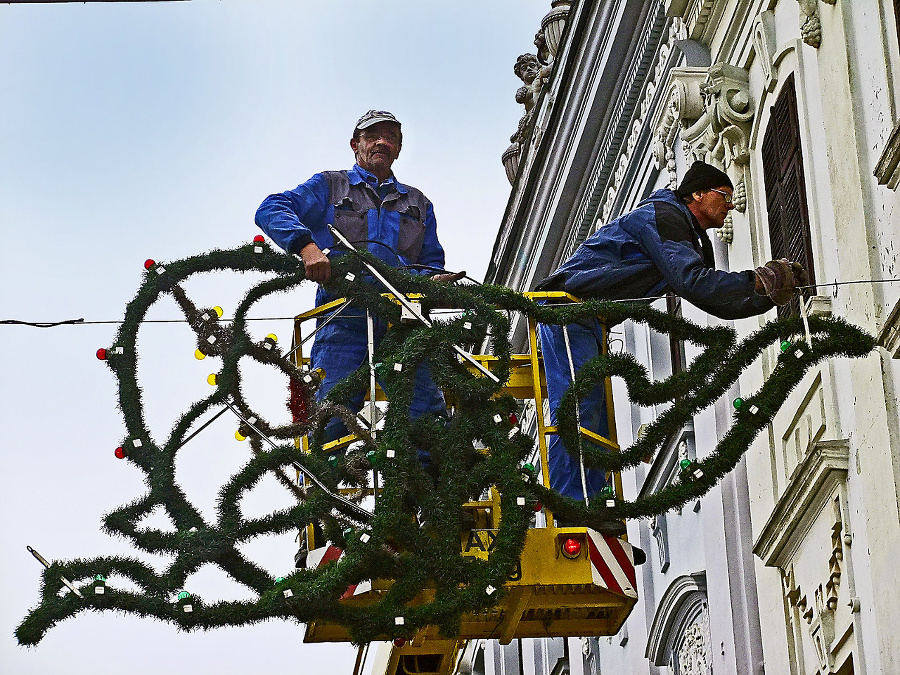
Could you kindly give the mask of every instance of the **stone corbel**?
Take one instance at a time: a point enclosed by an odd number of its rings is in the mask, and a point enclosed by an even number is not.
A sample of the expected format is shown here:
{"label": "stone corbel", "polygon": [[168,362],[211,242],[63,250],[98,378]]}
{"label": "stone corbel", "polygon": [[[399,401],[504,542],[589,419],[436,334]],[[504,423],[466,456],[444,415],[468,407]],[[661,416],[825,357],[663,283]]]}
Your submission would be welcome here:
{"label": "stone corbel", "polygon": [[[687,160],[699,159],[723,169],[730,174],[735,185],[734,201],[737,211],[744,212],[746,208],[747,170],[750,157],[749,142],[750,125],[754,112],[749,92],[749,75],[747,71],[725,63],[720,63],[708,68],[677,68],[670,71],[665,104],[657,115],[654,126],[654,155],[658,169],[667,168],[670,178],[669,184],[673,189],[676,185],[674,147],[675,135],[680,132]],[[718,231],[719,238],[729,244],[733,239],[732,219],[728,218],[725,226]]]}
{"label": "stone corbel", "polygon": [[686,68],[674,68],[669,72],[665,86],[666,92],[662,108],[658,111],[654,120],[654,139],[653,150],[656,163],[658,169],[668,169],[671,187],[675,187],[675,158],[673,148],[676,136],[681,128],[690,126],[705,113],[702,92],[702,86],[707,76],[707,68],[688,67]]}

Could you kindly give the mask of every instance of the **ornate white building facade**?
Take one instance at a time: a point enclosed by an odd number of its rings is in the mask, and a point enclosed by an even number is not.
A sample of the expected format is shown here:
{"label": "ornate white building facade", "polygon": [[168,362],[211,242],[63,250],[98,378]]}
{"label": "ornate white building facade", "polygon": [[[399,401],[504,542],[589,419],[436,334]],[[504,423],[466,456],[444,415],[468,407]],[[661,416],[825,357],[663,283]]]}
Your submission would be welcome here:
{"label": "ornate white building facade", "polygon": [[[682,510],[629,524],[629,538],[649,553],[638,577],[640,601],[619,636],[518,642],[489,648],[488,673],[611,673],[705,675],[711,673],[900,674],[900,365],[900,284],[886,281],[900,276],[900,5],[897,0],[555,0],[536,40],[537,55],[517,61],[524,115],[502,159],[513,187],[486,280],[528,291],[601,225],[632,208],[655,188],[676,184],[690,160],[701,158],[727,171],[734,182],[736,208],[714,242],[718,268],[748,270],[782,255],[804,261],[818,287],[803,299],[809,312],[841,316],[878,336],[882,346],[865,359],[829,361],[810,371],[736,469],[708,495]],[[731,398],[757,390],[775,364],[774,350],[756,362],[728,394],[674,436],[653,462],[623,476],[627,498],[652,493],[676,478],[678,459],[707,455],[731,425]],[[612,331],[610,348],[633,352],[656,377],[667,376],[697,355],[693,348],[629,323]],[[614,382],[619,440],[626,445],[661,411],[629,405],[625,389]],[[688,304],[673,299],[658,305],[704,325],[719,322]],[[777,316],[775,312],[732,323],[742,337]]]}

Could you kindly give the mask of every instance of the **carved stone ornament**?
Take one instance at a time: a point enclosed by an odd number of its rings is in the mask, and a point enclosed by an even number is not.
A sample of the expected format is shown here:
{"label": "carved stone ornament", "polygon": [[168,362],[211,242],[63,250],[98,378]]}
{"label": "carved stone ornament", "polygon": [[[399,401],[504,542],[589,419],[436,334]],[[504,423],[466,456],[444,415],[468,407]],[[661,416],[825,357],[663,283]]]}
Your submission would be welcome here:
{"label": "carved stone ornament", "polygon": [[689,626],[685,632],[677,654],[679,675],[712,675],[712,663],[710,651],[710,641],[708,616],[704,611],[694,623]]}
{"label": "carved stone ornament", "polygon": [[789,566],[783,573],[783,580],[785,597],[789,604],[794,607],[805,621],[819,664],[819,673],[834,673],[835,660],[831,649],[835,638],[835,612],[837,608],[842,572],[843,550],[845,533],[840,498],[836,496],[831,499],[833,517],[831,524],[831,542],[832,548],[828,563],[829,573],[827,580],[816,587],[813,592],[813,600],[811,604],[807,596],[796,582],[793,566]]}
{"label": "carved stone ornament", "polygon": [[569,0],[555,0],[552,4],[552,10],[541,20],[541,31],[544,35],[547,48],[551,56],[551,61],[556,57],[564,29],[571,4]]}
{"label": "carved stone ornament", "polygon": [[733,217],[730,211],[726,216],[722,227],[718,228],[715,232],[717,237],[726,244],[732,244],[734,237],[734,230]]}
{"label": "carved stone ornament", "polygon": [[802,39],[806,44],[815,48],[819,47],[821,43],[821,25],[818,13],[818,0],[799,0],[800,10],[800,30]]}
{"label": "carved stone ornament", "polygon": [[[519,122],[516,131],[509,137],[512,144],[502,155],[502,160],[511,184],[515,177],[523,147],[528,143],[527,132],[530,127],[541,91],[548,79],[552,70],[552,65],[542,65],[538,57],[533,54],[522,54],[517,59],[513,69],[517,77],[522,80],[523,86],[516,91],[515,101],[525,106],[525,112]],[[540,42],[536,36],[536,43]]]}
{"label": "carved stone ornament", "polygon": [[[698,158],[728,172],[735,184],[734,203],[737,211],[745,212],[748,174],[747,167],[750,158],[749,141],[750,125],[754,112],[749,90],[749,73],[745,70],[723,62],[707,68],[676,68],[671,70],[668,77],[666,103],[656,117],[653,152],[657,167],[667,169],[670,177],[669,186],[676,186],[674,150],[675,137],[680,134],[688,163]],[[733,240],[733,219],[729,218],[717,234],[722,241],[730,244]]]}
{"label": "carved stone ornament", "polygon": [[753,39],[756,59],[759,63],[766,79],[766,88],[771,92],[775,84],[775,67],[773,62],[777,47],[774,12],[767,10],[760,13],[754,21],[753,30]]}
{"label": "carved stone ornament", "polygon": [[659,168],[664,168],[666,150],[672,146],[679,130],[681,138],[694,157],[725,169],[735,164],[743,166],[748,163],[750,156],[748,141],[751,121],[754,114],[750,96],[747,71],[725,63],[720,63],[708,68],[677,68],[671,70],[666,107],[658,117],[655,132],[654,155]]}
{"label": "carved stone ornament", "polygon": [[670,155],[676,136],[681,128],[690,126],[704,114],[705,110],[701,89],[707,77],[707,69],[703,68],[690,67],[686,68],[673,68],[669,73],[666,87],[667,91],[662,109],[656,114],[653,153],[658,168],[670,168],[670,175],[674,174],[674,154]]}
{"label": "carved stone ornament", "polygon": [[515,142],[506,149],[501,157],[502,161],[508,179],[511,185],[515,180],[518,168],[520,153],[520,146],[518,142]]}
{"label": "carved stone ornament", "polygon": [[708,77],[702,88],[702,95],[705,112],[695,123],[681,133],[682,141],[691,147],[695,155],[707,162],[727,169],[733,164],[746,165],[750,157],[748,140],[751,120],[754,114],[749,91],[749,75],[746,70],[721,62],[709,68]]}

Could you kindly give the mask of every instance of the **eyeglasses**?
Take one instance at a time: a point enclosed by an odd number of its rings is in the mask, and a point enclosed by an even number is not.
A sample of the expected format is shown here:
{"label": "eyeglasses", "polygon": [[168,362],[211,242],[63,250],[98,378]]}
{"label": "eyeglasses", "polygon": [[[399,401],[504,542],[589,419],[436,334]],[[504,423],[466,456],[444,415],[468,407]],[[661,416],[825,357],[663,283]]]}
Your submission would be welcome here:
{"label": "eyeglasses", "polygon": [[726,192],[718,189],[711,188],[709,191],[716,192],[723,196],[724,200],[726,204],[733,204],[733,195]]}
{"label": "eyeglasses", "polygon": [[376,141],[380,139],[384,139],[390,143],[395,144],[399,143],[401,137],[395,131],[389,130],[382,131],[364,130],[359,133],[364,138],[371,141]]}

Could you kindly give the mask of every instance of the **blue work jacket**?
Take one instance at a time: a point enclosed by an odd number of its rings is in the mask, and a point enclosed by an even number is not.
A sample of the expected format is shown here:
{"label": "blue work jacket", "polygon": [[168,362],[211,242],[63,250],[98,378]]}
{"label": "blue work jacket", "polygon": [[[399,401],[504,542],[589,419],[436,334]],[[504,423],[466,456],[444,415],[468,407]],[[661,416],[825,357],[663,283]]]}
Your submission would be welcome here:
{"label": "blue work jacket", "polygon": [[[380,184],[374,175],[355,164],[351,170],[318,173],[294,189],[268,196],[256,212],[255,222],[279,246],[289,253],[299,254],[302,248],[313,241],[320,249],[331,249],[340,252],[327,225],[332,224],[354,244],[367,246],[370,253],[394,267],[413,265],[444,269],[445,257],[436,232],[436,221],[432,204],[418,189],[400,183],[392,176]],[[427,274],[434,270],[411,268],[410,272]]]}
{"label": "blue work jacket", "polygon": [[753,271],[729,272],[715,269],[711,241],[689,209],[668,189],[659,189],[641,202],[636,209],[623,215],[600,228],[582,243],[573,255],[554,272],[537,286],[537,290],[563,290],[580,297],[614,300],[658,297],[671,290],[701,309],[722,319],[735,319],[758,315],[775,306],[770,299],[755,292],[755,275]]}

